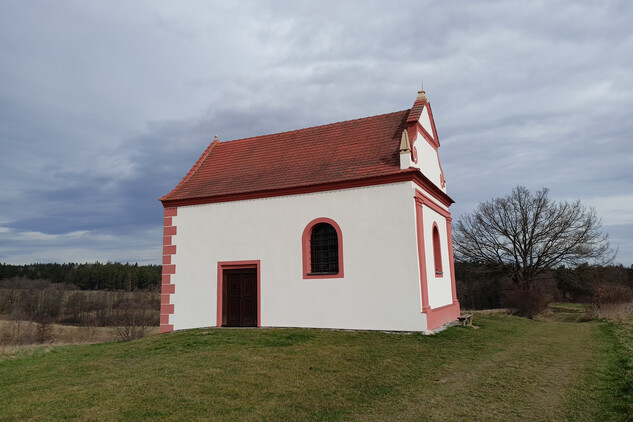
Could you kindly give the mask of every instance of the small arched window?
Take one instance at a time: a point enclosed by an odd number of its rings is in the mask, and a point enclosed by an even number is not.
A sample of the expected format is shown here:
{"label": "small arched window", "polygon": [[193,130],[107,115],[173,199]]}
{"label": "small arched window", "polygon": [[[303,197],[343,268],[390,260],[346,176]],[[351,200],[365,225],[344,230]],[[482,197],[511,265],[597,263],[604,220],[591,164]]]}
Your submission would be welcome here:
{"label": "small arched window", "polygon": [[441,249],[440,238],[438,228],[435,223],[433,226],[432,239],[433,237],[433,248],[434,258],[435,276],[443,276],[442,264]]}
{"label": "small arched window", "polygon": [[343,277],[342,242],[342,235],[339,227],[333,220],[325,218],[319,218],[308,224],[304,231],[302,240],[303,246],[303,260],[304,278],[338,278]]}
{"label": "small arched window", "polygon": [[327,223],[319,223],[314,226],[310,238],[311,274],[337,274],[339,269],[338,260],[338,239],[336,231],[333,226]]}

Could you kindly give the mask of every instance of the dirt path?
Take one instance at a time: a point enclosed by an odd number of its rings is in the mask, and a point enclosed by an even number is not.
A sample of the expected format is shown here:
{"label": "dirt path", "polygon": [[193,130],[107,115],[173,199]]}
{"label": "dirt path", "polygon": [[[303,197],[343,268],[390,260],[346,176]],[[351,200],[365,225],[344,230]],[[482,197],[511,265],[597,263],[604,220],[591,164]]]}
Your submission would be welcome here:
{"label": "dirt path", "polygon": [[489,419],[493,417],[508,420],[541,420],[546,421],[567,420],[567,415],[563,412],[569,395],[583,394],[584,381],[583,376],[588,368],[595,362],[597,351],[592,338],[595,325],[567,323],[548,323],[531,326],[514,342],[502,350],[491,354],[484,360],[475,361],[469,368],[458,368],[458,381],[452,385],[444,384],[443,396],[450,400],[462,401],[465,412],[461,415],[454,415],[458,418],[475,416],[479,420]]}
{"label": "dirt path", "polygon": [[[394,420],[393,415],[398,414],[397,420],[462,421],[544,421],[599,420],[597,403],[599,396],[592,386],[591,378],[600,374],[603,354],[607,353],[605,344],[599,341],[599,323],[541,322],[529,321],[512,336],[513,340],[505,343],[493,342],[468,358],[455,360],[440,370],[436,379],[413,384],[403,395],[402,400],[384,408],[384,413],[367,418],[357,414],[359,420]],[[421,412],[421,403],[428,403]]]}

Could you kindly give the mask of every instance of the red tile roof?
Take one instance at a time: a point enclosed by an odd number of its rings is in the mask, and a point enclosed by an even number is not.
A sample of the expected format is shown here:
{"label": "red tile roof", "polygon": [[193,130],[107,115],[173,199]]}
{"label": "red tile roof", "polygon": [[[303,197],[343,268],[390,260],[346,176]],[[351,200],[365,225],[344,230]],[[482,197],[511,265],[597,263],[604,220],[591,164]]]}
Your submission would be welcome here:
{"label": "red tile roof", "polygon": [[419,119],[424,108],[428,103],[426,100],[416,100],[416,101],[411,109],[406,122],[410,123],[417,122]]}
{"label": "red tile roof", "polygon": [[164,201],[176,201],[291,188],[355,180],[412,171],[400,169],[399,146],[402,132],[406,126],[411,109],[397,112],[292,131],[225,142],[213,141],[183,179],[171,192],[159,200]]}

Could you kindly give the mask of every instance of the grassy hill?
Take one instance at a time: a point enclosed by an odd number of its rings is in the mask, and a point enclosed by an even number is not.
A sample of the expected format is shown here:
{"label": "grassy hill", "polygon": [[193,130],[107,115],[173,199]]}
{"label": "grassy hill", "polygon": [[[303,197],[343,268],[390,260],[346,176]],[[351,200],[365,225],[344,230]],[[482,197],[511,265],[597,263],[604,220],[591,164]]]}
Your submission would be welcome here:
{"label": "grassy hill", "polygon": [[308,329],[205,329],[151,336],[132,342],[34,349],[0,360],[0,421],[57,420],[182,420],[270,421],[287,420],[452,421],[475,420],[508,421],[566,421],[628,420],[630,392],[623,379],[628,355],[617,334],[620,327],[606,322],[540,322],[498,314],[476,316],[474,322],[480,329],[455,327],[434,335],[339,331]]}

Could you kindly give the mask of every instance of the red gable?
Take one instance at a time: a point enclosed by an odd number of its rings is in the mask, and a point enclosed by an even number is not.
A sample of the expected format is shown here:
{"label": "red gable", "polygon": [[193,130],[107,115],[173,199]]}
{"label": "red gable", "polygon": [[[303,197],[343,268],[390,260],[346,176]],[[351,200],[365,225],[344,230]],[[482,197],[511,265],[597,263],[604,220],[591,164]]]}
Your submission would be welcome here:
{"label": "red gable", "polygon": [[[207,203],[339,188],[374,184],[373,180],[380,178],[380,183],[402,180],[413,180],[414,174],[418,177],[425,177],[416,169],[400,170],[399,148],[402,132],[406,127],[410,109],[392,113],[292,131],[225,142],[213,141],[193,167],[178,185],[171,192],[160,199],[167,206]],[[439,195],[452,202],[439,188]]]}

